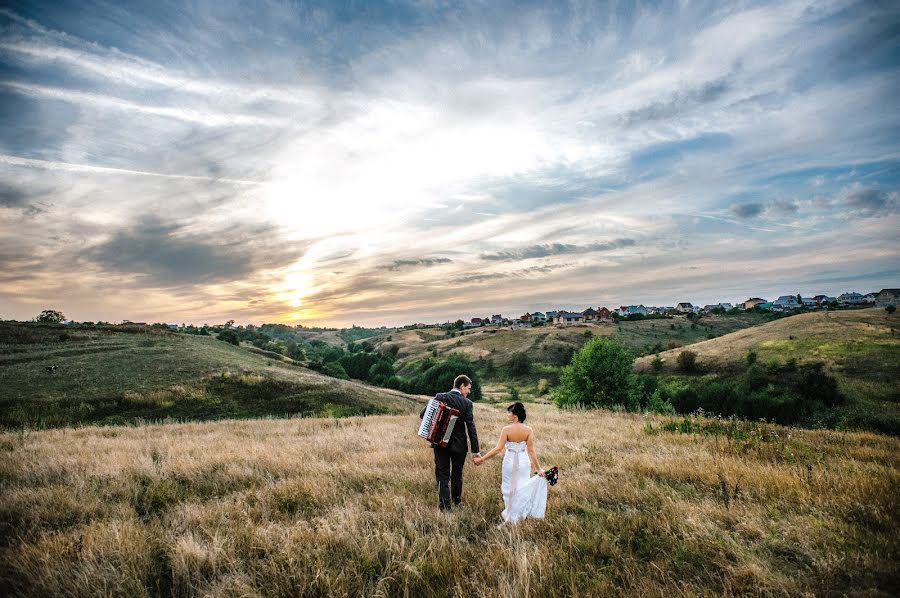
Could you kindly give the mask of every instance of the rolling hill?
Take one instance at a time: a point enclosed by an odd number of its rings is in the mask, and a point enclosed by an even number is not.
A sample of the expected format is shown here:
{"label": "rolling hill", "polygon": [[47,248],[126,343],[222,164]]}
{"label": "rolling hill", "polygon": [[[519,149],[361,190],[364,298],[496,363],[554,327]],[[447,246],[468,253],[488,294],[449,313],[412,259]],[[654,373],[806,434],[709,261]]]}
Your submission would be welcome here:
{"label": "rolling hill", "polygon": [[143,327],[74,327],[0,322],[0,426],[52,426],[89,423],[127,423],[141,419],[200,419],[281,415],[340,415],[412,412],[420,399],[399,392],[326,377],[275,354],[260,354],[205,336],[194,336]]}

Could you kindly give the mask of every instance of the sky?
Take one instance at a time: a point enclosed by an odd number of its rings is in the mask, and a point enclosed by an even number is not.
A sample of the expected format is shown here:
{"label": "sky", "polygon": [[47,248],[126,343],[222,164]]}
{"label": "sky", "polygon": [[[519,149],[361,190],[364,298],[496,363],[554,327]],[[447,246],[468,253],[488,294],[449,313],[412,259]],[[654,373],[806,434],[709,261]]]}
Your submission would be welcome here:
{"label": "sky", "polygon": [[31,319],[44,309],[58,309],[77,321],[218,322],[389,326],[592,306],[699,304],[900,287],[900,5],[894,2],[807,1],[743,2],[374,2],[74,2],[56,1],[0,4],[0,319]]}

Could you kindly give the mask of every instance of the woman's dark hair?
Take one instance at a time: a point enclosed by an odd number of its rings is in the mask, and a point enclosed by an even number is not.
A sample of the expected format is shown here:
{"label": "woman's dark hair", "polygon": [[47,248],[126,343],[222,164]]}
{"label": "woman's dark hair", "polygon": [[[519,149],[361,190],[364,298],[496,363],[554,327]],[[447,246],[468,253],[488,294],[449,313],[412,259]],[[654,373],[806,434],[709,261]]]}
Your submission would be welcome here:
{"label": "woman's dark hair", "polygon": [[513,414],[517,417],[520,423],[524,422],[526,418],[526,411],[524,406],[521,402],[517,402],[510,405],[507,410]]}

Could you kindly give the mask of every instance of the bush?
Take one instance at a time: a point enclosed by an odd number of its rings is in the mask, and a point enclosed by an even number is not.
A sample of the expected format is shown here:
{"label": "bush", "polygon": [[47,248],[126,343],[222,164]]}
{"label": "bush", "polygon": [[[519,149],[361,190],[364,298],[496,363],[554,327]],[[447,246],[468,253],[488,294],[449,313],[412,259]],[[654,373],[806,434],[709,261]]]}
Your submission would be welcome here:
{"label": "bush", "polygon": [[219,340],[229,343],[236,346],[240,344],[240,339],[238,335],[234,330],[226,329],[219,333],[216,338]]}
{"label": "bush", "polygon": [[748,366],[751,366],[757,362],[758,354],[751,349],[748,352],[745,358],[745,360]]}
{"label": "bush", "polygon": [[440,392],[446,392],[452,389],[455,378],[461,374],[467,375],[473,382],[472,389],[468,398],[473,401],[479,401],[482,397],[482,393],[475,366],[466,356],[452,353],[445,361],[432,361],[428,368],[408,381],[403,390],[413,394],[421,394],[432,396]]}
{"label": "bush", "polygon": [[657,354],[651,362],[651,368],[653,372],[658,373],[662,371],[664,363],[661,357]]}
{"label": "bush", "polygon": [[323,365],[321,369],[322,373],[328,376],[341,379],[349,379],[349,376],[339,362],[328,362]]}
{"label": "bush", "polygon": [[571,406],[578,405],[612,407],[617,404],[625,405],[632,402],[631,390],[633,385],[632,357],[622,345],[613,339],[599,337],[591,339],[573,358],[571,364],[563,369],[558,390],[554,394],[554,400],[558,406]]}
{"label": "bush", "polygon": [[514,377],[519,377],[528,375],[531,371],[531,367],[532,365],[531,360],[526,353],[522,352],[523,353],[517,353],[513,355],[508,364],[508,370],[510,375]]}
{"label": "bush", "polygon": [[889,305],[885,307],[885,310],[889,315],[894,313],[896,311],[896,307],[893,305]]}
{"label": "bush", "polygon": [[663,398],[659,388],[650,395],[647,406],[647,411],[654,413],[666,415],[674,414],[675,411],[673,405],[667,400]]}
{"label": "bush", "polygon": [[677,363],[680,370],[685,373],[692,373],[698,371],[697,358],[697,353],[687,350],[680,353],[677,358]]}

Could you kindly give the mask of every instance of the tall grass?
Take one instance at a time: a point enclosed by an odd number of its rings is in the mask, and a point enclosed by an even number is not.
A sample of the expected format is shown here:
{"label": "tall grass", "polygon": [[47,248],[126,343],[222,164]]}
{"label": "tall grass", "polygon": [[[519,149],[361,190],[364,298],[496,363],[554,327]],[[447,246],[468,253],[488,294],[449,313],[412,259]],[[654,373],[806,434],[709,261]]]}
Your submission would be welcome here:
{"label": "tall grass", "polygon": [[[362,418],[239,421],[116,428],[86,428],[0,434],[0,594],[32,596],[141,595],[294,596],[341,595],[415,596],[634,595],[661,596],[899,592],[900,440],[870,434],[794,430],[768,425],[764,432],[783,436],[784,446],[773,440],[763,450],[702,428],[665,431],[667,419],[535,405],[528,410],[542,464],[560,466],[562,482],[550,490],[547,519],[500,526],[499,461],[466,470],[463,508],[447,516],[437,512],[431,452],[415,434],[417,416],[378,416]],[[489,446],[505,421],[503,409],[479,404],[475,413],[484,445]]]}

